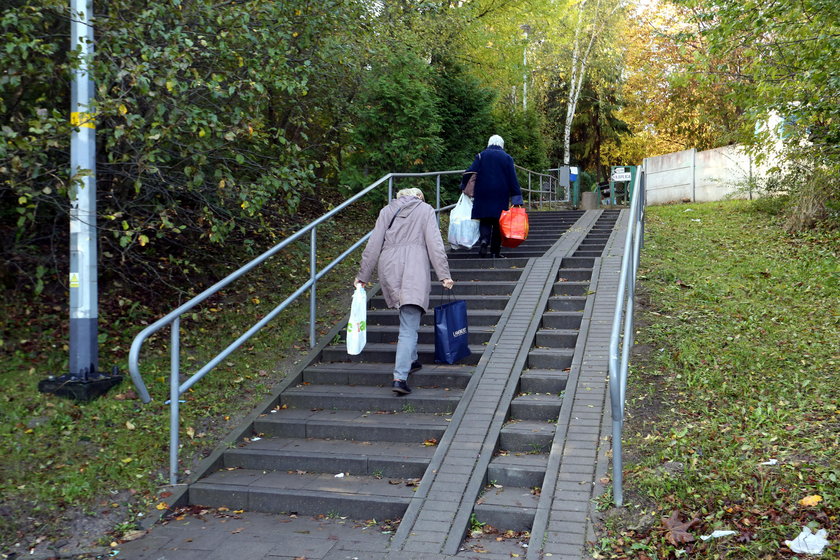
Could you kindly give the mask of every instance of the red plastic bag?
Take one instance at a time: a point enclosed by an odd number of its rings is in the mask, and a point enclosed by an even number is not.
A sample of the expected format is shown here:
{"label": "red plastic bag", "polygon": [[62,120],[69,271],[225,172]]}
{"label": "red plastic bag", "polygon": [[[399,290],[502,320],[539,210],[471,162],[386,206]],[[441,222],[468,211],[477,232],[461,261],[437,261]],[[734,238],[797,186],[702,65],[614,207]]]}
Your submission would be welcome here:
{"label": "red plastic bag", "polygon": [[502,212],[499,221],[502,239],[501,243],[503,247],[514,248],[520,245],[527,237],[529,229],[529,224],[527,214],[524,208],[520,207],[513,207],[508,210]]}

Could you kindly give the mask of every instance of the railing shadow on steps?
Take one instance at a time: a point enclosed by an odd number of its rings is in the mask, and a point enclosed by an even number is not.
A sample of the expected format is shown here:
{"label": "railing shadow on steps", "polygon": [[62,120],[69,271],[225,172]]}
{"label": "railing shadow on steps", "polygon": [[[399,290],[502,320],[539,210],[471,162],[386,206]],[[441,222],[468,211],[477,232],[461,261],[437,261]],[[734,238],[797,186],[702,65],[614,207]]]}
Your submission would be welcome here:
{"label": "railing shadow on steps", "polygon": [[[389,173],[356,194],[332,210],[302,228],[281,242],[145,328],[133,339],[129,355],[129,372],[142,403],[149,403],[151,398],[140,371],[140,352],[145,341],[151,336],[167,327],[171,328],[170,357],[171,366],[169,399],[166,404],[170,405],[170,484],[177,485],[177,475],[179,440],[179,397],[305,293],[310,291],[310,307],[309,328],[310,348],[317,345],[316,334],[317,282],[367,241],[372,232],[363,236],[328,264],[319,270],[317,264],[317,229],[352,204],[378,188],[387,188],[388,201],[392,199],[396,180],[403,178],[435,178],[435,207],[438,214],[454,207],[454,203],[441,208],[441,177],[462,174],[465,170],[454,170],[422,173]],[[310,264],[309,279],[298,287],[294,292],[185,381],[180,384],[180,320],[183,315],[280,252],[286,247],[308,234],[310,238]],[[530,196],[536,192],[541,202],[555,200],[556,180],[553,176],[519,168],[528,175],[528,187],[522,188]],[[532,176],[536,177],[541,189],[532,189]]]}
{"label": "railing shadow on steps", "polygon": [[629,361],[634,339],[634,303],[636,279],[644,236],[644,223],[646,199],[646,175],[643,165],[636,177],[632,190],[626,235],[609,346],[609,383],[611,404],[613,461],[613,499],[616,506],[620,508],[623,504],[623,483],[622,432]]}

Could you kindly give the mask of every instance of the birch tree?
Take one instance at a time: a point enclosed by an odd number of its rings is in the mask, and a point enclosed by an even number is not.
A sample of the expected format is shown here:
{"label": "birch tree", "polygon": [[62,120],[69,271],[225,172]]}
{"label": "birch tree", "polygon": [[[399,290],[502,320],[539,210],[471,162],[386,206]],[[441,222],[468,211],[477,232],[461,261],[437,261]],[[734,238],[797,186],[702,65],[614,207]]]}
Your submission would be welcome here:
{"label": "birch tree", "polygon": [[563,165],[570,165],[570,142],[572,125],[578,101],[588,66],[599,37],[606,26],[622,6],[621,0],[595,0],[594,5],[588,0],[581,0],[575,8],[576,14],[575,32],[572,48],[571,66],[563,138]]}

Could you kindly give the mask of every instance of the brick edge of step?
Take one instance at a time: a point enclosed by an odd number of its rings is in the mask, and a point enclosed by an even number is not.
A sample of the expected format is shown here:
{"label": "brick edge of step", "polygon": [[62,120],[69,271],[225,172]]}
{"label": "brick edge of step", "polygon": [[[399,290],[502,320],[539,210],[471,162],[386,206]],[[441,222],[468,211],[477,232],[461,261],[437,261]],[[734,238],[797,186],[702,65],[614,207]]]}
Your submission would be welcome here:
{"label": "brick edge of step", "polygon": [[341,493],[312,490],[293,490],[277,488],[255,488],[245,485],[233,485],[199,481],[189,488],[190,503],[203,506],[216,507],[224,506],[233,509],[240,509],[265,513],[294,513],[306,515],[315,515],[327,512],[356,519],[398,519],[403,515],[410,501],[410,497],[385,496],[385,495]]}

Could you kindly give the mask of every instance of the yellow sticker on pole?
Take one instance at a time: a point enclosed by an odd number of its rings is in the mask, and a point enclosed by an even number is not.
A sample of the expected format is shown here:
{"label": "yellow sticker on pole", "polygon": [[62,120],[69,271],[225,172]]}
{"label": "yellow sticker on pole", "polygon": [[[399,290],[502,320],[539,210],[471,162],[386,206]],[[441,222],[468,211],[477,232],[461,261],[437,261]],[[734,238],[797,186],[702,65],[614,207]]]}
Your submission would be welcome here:
{"label": "yellow sticker on pole", "polygon": [[80,286],[80,274],[78,273],[70,273],[70,288],[79,288]]}
{"label": "yellow sticker on pole", "polygon": [[78,127],[84,127],[88,128],[95,129],[95,124],[94,117],[91,113],[85,112],[71,112],[71,117],[70,119],[71,125]]}

